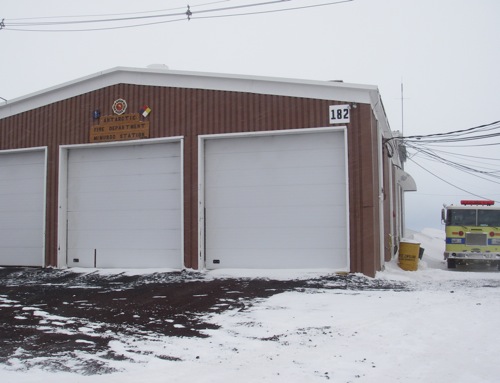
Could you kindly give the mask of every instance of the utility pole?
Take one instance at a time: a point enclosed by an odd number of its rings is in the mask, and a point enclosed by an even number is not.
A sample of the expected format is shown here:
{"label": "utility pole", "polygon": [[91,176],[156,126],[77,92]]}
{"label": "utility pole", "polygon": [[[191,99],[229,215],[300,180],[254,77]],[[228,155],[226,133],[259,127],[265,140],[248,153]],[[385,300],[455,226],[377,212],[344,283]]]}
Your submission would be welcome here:
{"label": "utility pole", "polygon": [[403,83],[401,80],[401,136],[404,137],[404,94],[403,87]]}

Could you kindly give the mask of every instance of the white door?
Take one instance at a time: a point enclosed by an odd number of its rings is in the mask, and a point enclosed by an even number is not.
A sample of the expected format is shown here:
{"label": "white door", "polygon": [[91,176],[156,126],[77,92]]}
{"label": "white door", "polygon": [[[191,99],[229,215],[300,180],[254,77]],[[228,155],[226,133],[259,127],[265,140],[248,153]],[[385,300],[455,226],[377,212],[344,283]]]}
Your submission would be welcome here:
{"label": "white door", "polygon": [[70,149],[68,155],[67,264],[74,267],[125,268],[182,268],[182,220],[181,153],[180,142],[136,145],[112,146]]}
{"label": "white door", "polygon": [[209,139],[205,139],[205,255],[207,268],[325,268],[348,269],[346,182],[346,155],[343,131],[285,134]]}
{"label": "white door", "polygon": [[13,152],[0,154],[0,266],[44,266],[44,196],[45,174],[45,151],[39,150],[31,152]]}

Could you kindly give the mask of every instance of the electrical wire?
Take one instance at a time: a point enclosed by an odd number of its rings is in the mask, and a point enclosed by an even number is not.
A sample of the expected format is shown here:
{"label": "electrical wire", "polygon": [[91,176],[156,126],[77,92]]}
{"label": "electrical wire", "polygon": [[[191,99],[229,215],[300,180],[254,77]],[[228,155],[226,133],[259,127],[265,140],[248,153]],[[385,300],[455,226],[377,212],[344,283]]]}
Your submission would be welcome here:
{"label": "electrical wire", "polygon": [[[469,191],[458,186],[438,176],[418,163],[411,159],[408,159],[411,161],[417,166],[428,173],[445,183],[451,186],[468,194],[483,199],[487,200],[491,199]],[[500,201],[495,200],[496,203],[500,203]]]}
{"label": "electrical wire", "polygon": [[486,157],[479,156],[475,155],[471,155],[460,153],[456,153],[448,151],[433,149],[433,151],[439,153],[443,153],[444,155],[448,155],[454,157],[458,157],[472,159],[481,159],[495,161],[500,161],[500,158]]}
{"label": "electrical wire", "polygon": [[[130,28],[142,26],[180,21],[190,19],[192,14],[191,8],[188,4],[186,12],[166,13],[151,15],[125,17],[105,18],[82,20],[60,21],[29,22],[19,23],[10,23],[3,20],[1,29],[14,31],[51,32],[92,31],[113,29]],[[178,17],[183,15],[183,19],[165,20],[154,22],[97,28],[73,29],[49,29],[45,28],[41,29],[36,29],[31,27],[65,26],[70,25],[84,24],[107,23],[127,22],[152,19]],[[265,2],[246,4],[229,7],[216,8],[197,11],[196,13],[218,12],[223,11],[281,3],[293,0],[273,0]]]}
{"label": "electrical wire", "polygon": [[[452,148],[461,148],[486,147],[500,145],[500,141],[490,142],[500,136],[500,121],[496,121],[491,123],[477,126],[472,128],[451,131],[443,133],[403,137],[394,137],[392,142],[403,146],[407,152],[407,159],[430,174],[449,185],[476,197],[485,198],[475,193],[471,192],[460,187],[446,180],[429,170],[429,166],[424,166],[421,161],[428,161],[446,166],[474,177],[480,179],[496,184],[500,184],[500,169],[498,169],[498,162],[500,158],[481,156],[475,156],[464,154],[462,148],[460,153],[451,152]],[[447,148],[446,152],[435,148]],[[471,144],[472,140],[478,142],[477,144]],[[385,142],[390,142],[390,139]]]}
{"label": "electrical wire", "polygon": [[[328,6],[355,1],[353,0],[340,0],[324,3],[293,7],[288,7],[276,9],[271,9],[255,12],[248,12],[228,14],[216,14],[223,12],[274,5],[295,1],[293,0],[271,0],[257,3],[249,3],[237,5],[198,10],[194,12],[189,5],[184,12],[179,12],[152,14],[157,11],[148,11],[129,13],[79,16],[71,16],[30,18],[7,20],[3,19],[0,25],[0,30],[4,30],[30,32],[73,32],[96,31],[140,27],[159,24],[176,22],[195,19],[205,19],[241,16],[290,11],[302,9]],[[93,24],[116,24],[100,27],[66,28],[63,27],[82,25],[90,25]],[[214,1],[202,4],[196,5],[198,7],[230,1],[230,0]],[[84,18],[79,20],[58,20],[66,18],[75,18],[77,17]],[[172,8],[165,10],[160,10],[161,12],[178,10],[182,8]],[[144,21],[156,19],[159,21],[144,22]],[[197,16],[201,14],[209,14],[206,16]],[[85,19],[85,17],[93,17],[90,19]],[[42,21],[47,19],[51,21]],[[125,23],[125,25],[117,25]]]}
{"label": "electrical wire", "polygon": [[485,166],[470,166],[469,164],[465,164],[456,162],[444,157],[440,156],[431,150],[423,148],[414,148],[417,153],[422,155],[422,157],[442,163],[463,171],[489,176],[500,179],[500,175],[498,175],[500,172],[495,165]]}
{"label": "electrical wire", "polygon": [[[8,19],[11,21],[36,20],[41,19],[56,19],[84,17],[99,17],[120,16],[136,14],[144,14],[162,12],[184,9],[185,11],[186,7],[184,5],[183,7],[179,7],[163,9],[135,12],[114,13],[106,14],[98,14],[76,15],[70,15],[50,16],[34,17],[24,18],[20,18]],[[210,5],[232,1],[230,0],[220,0],[201,4],[191,5],[191,8],[199,7],[203,6]]]}
{"label": "electrical wire", "polygon": [[16,28],[14,29],[10,28],[9,30],[15,31],[26,32],[82,32],[103,31],[110,30],[125,29],[139,27],[150,26],[154,25],[171,23],[183,21],[187,19],[184,17],[182,18],[153,22],[145,23],[130,25],[110,27],[98,28],[73,29],[28,29]]}
{"label": "electrical wire", "polygon": [[[190,6],[188,6],[187,10],[183,12],[172,13],[152,15],[136,16],[123,17],[115,18],[97,19],[85,20],[63,21],[32,22],[28,23],[13,23],[5,24],[5,28],[9,25],[16,26],[25,26],[64,25],[85,24],[89,24],[107,22],[117,22],[139,20],[146,19],[170,17],[185,16],[189,14],[190,10]],[[202,10],[195,12],[198,13],[207,13],[254,7],[279,3],[286,1],[293,1],[291,0],[274,0],[261,3],[240,5],[236,6]]]}
{"label": "electrical wire", "polygon": [[458,141],[474,139],[483,138],[489,138],[497,136],[500,136],[500,131],[499,133],[487,134],[480,136],[467,137],[457,138],[468,134],[485,131],[484,132],[496,129],[500,129],[500,121],[496,121],[491,123],[482,125],[467,129],[457,130],[449,132],[424,135],[417,135],[405,137],[394,137],[406,141],[419,141],[417,142],[426,141],[449,142],[454,140]]}
{"label": "electrical wire", "polygon": [[310,8],[314,8],[333,5],[350,2],[355,0],[340,0],[336,1],[327,3],[304,6],[285,8],[281,9],[256,12],[239,13],[235,14],[219,15],[220,16],[191,17],[194,19],[202,19],[221,18],[226,17],[245,16],[274,13],[306,9]]}

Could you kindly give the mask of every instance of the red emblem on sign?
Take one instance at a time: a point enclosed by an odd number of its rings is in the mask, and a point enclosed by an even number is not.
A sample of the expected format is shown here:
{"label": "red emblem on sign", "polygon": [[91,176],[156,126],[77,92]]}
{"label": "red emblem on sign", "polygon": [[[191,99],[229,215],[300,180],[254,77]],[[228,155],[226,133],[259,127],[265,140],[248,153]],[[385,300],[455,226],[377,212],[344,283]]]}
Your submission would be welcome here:
{"label": "red emblem on sign", "polygon": [[124,114],[127,108],[127,104],[125,100],[121,99],[118,99],[114,101],[112,108],[113,112],[118,115]]}

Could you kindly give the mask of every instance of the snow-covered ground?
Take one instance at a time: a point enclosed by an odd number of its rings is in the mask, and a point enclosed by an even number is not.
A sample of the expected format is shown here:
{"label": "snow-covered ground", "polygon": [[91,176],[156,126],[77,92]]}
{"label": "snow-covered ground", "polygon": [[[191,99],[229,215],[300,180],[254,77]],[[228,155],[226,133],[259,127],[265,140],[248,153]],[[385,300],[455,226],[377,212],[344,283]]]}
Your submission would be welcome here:
{"label": "snow-covered ground", "polygon": [[[19,370],[14,357],[8,365],[0,366],[0,381],[18,383],[49,381],[53,383],[84,382],[154,383],[165,382],[312,382],[330,380],[334,382],[404,382],[475,383],[500,381],[500,365],[498,361],[500,310],[500,272],[464,272],[447,270],[442,258],[444,233],[438,230],[427,229],[411,236],[426,249],[417,272],[402,271],[395,260],[387,264],[385,270],[377,274],[376,279],[408,284],[408,290],[375,290],[307,289],[282,293],[259,301],[245,310],[230,310],[208,316],[208,321],[221,326],[218,330],[205,330],[206,338],[163,337],[115,340],[112,345],[116,352],[129,358],[109,362],[119,372],[88,376],[64,372],[51,372],[37,369]],[[268,272],[271,278],[321,277],[321,272]],[[251,277],[253,273],[219,272],[209,273],[209,277],[218,278],[229,275]]]}

